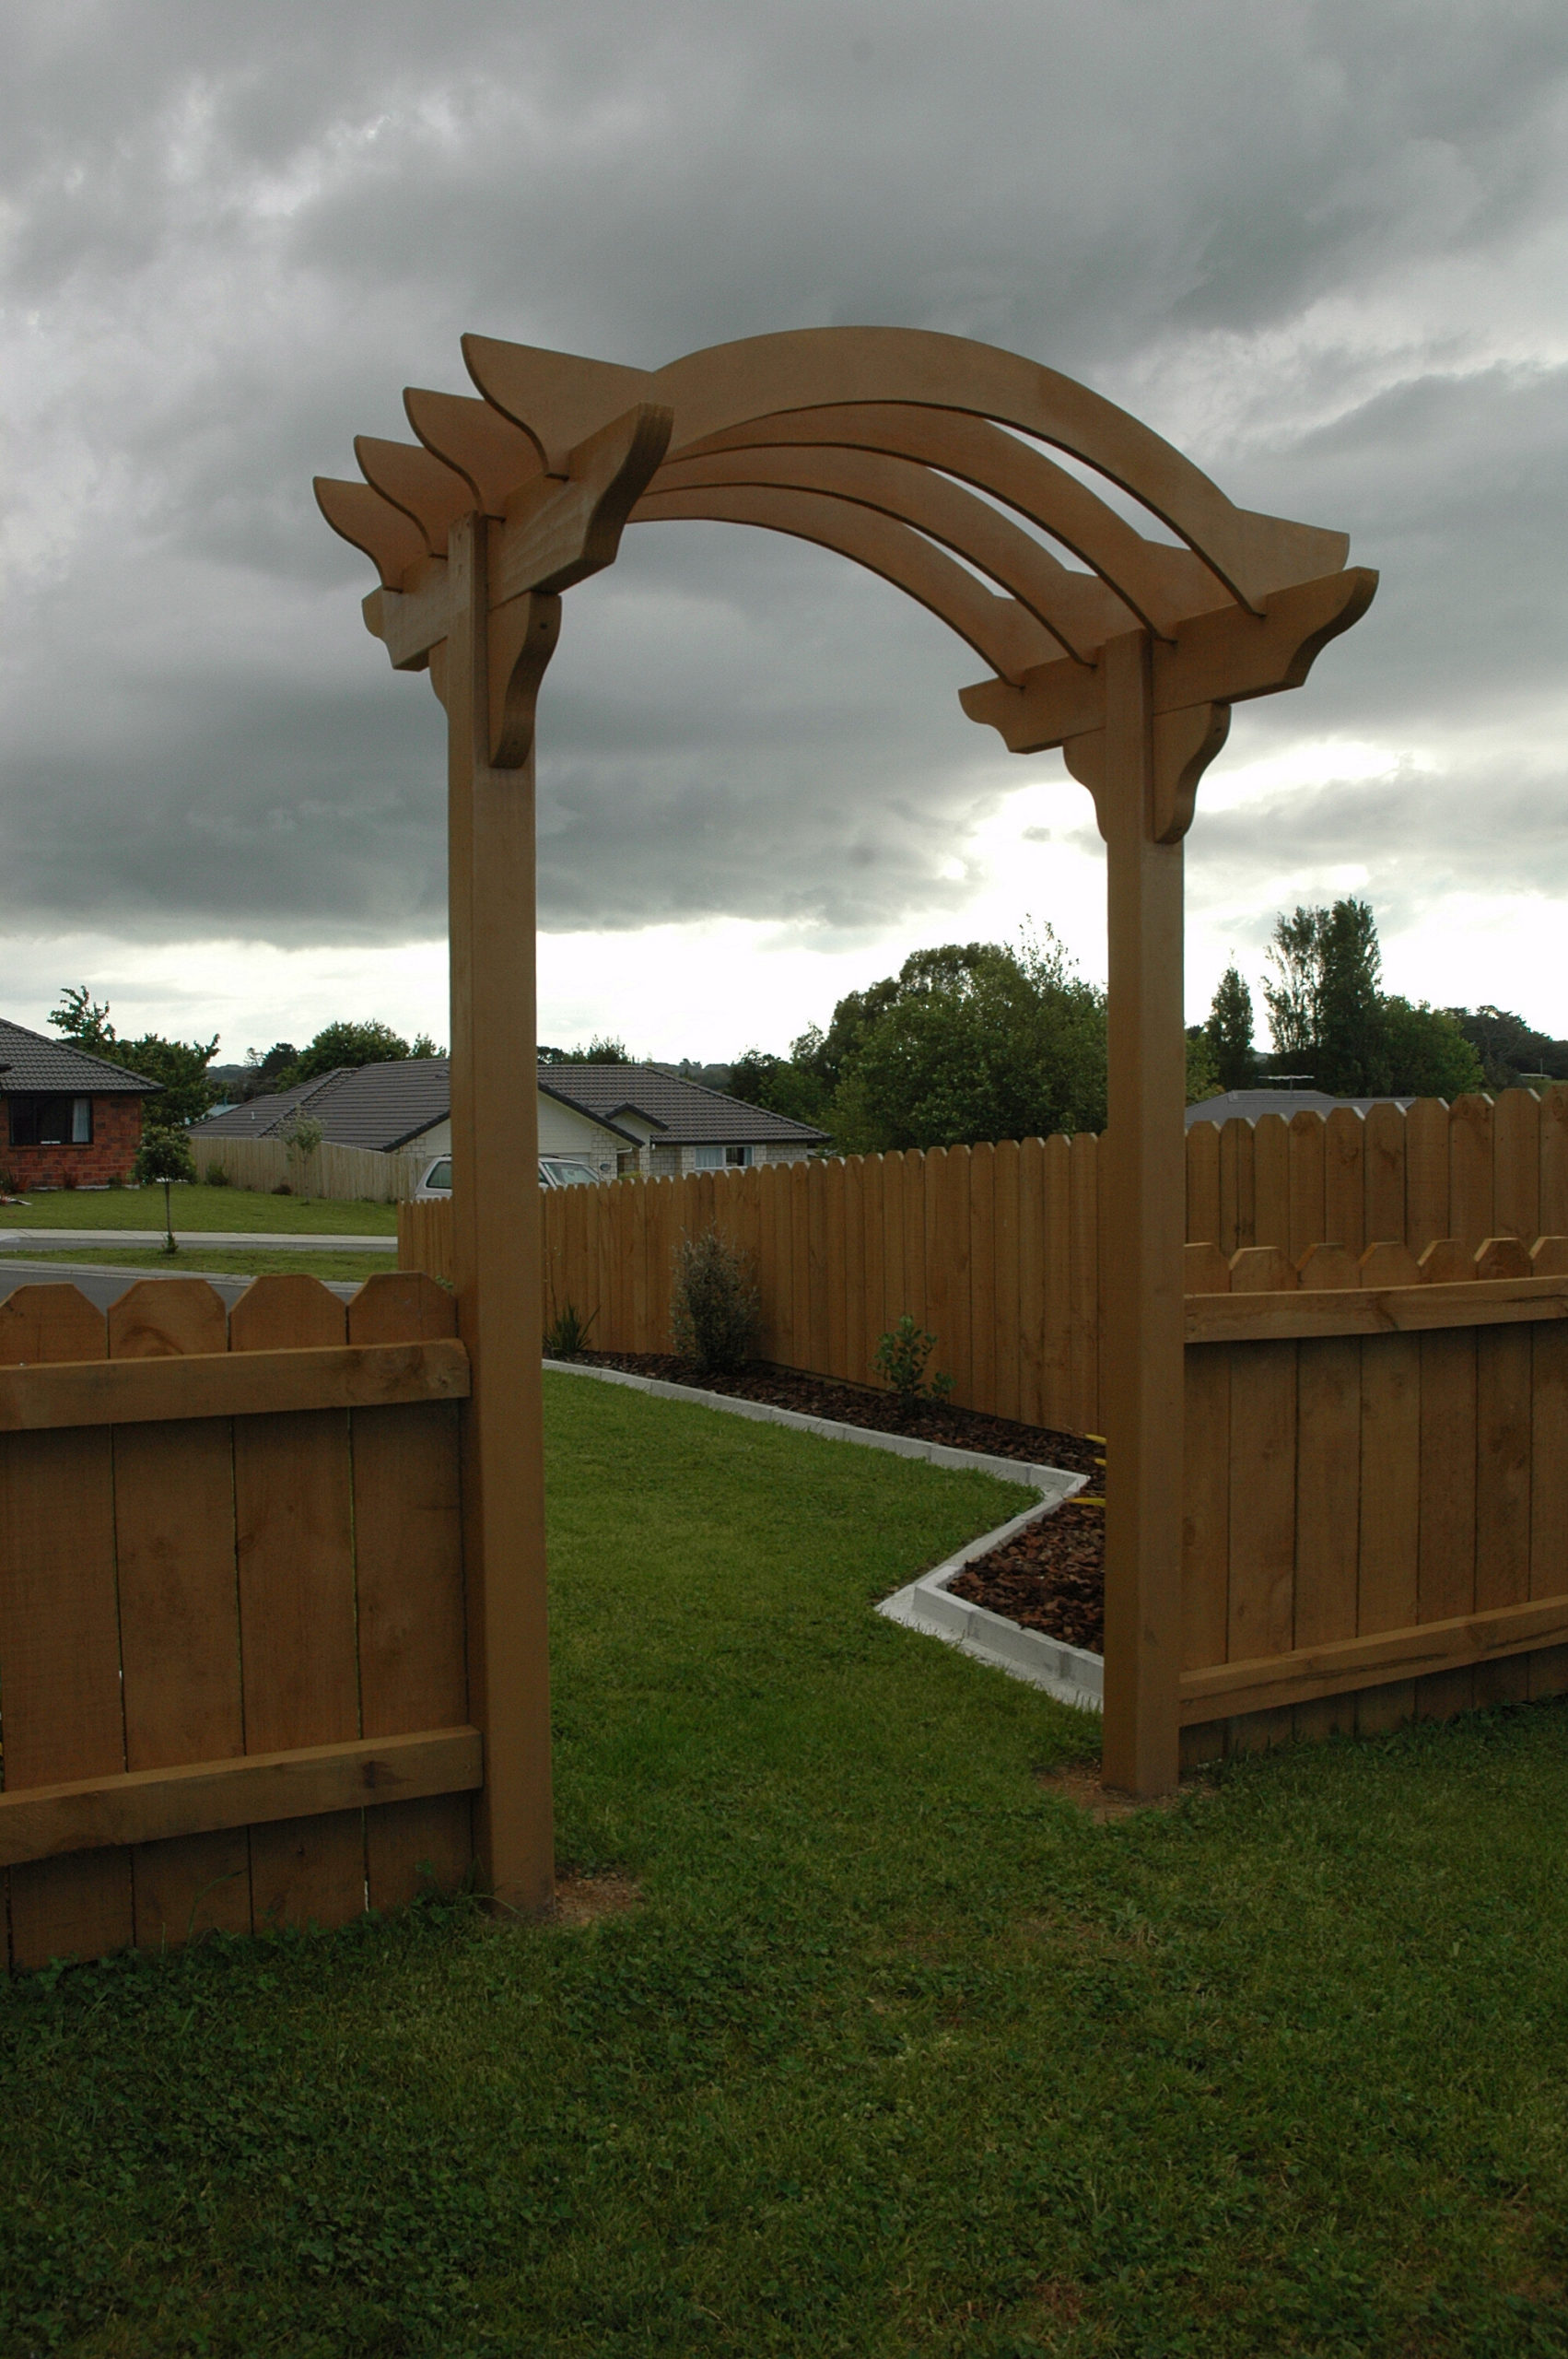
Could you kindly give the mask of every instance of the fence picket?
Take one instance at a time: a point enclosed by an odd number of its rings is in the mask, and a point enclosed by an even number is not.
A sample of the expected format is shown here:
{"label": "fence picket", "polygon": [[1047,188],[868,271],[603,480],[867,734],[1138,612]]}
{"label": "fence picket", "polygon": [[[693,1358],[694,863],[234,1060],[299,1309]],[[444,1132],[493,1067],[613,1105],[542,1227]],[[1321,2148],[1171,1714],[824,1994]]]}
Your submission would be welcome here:
{"label": "fence picket", "polygon": [[[1357,1622],[1363,1402],[1362,1342],[1358,1337],[1335,1337],[1305,1343],[1298,1349],[1294,1599],[1294,1644],[1297,1648],[1355,1636]],[[1323,1243],[1304,1256],[1299,1274],[1304,1291],[1359,1287],[1361,1271],[1345,1245]],[[1355,1728],[1354,1699],[1324,1698],[1295,1708],[1295,1734],[1310,1741]],[[1359,1216],[1361,1172],[1354,1169]]]}
{"label": "fence picket", "polygon": [[1406,1118],[1394,1104],[1385,1103],[1370,1107],[1364,1120],[1363,1235],[1366,1243],[1406,1241]]}
{"label": "fence picket", "polygon": [[[1478,1537],[1476,1558],[1476,1602],[1478,1610],[1526,1602],[1530,1593],[1531,1337],[1527,1328],[1480,1330],[1476,1337],[1477,1384],[1476,1515]],[[1478,1667],[1474,1675],[1477,1705],[1495,1705],[1525,1700],[1529,1693],[1529,1665],[1521,1655]]]}
{"label": "fence picket", "polygon": [[1493,1106],[1493,1182],[1492,1225],[1496,1233],[1530,1242],[1541,1232],[1540,1207],[1541,1113],[1540,1103],[1530,1089],[1515,1088],[1503,1091]]}
{"label": "fence picket", "polygon": [[[345,1414],[306,1411],[239,1419],[233,1438],[246,1751],[266,1752],[347,1741],[359,1734],[350,1467]],[[256,1925],[342,1922],[364,1910],[365,1873],[363,1812],[354,1810],[254,1827],[251,1837],[252,1903]],[[230,1347],[237,1351],[340,1344],[346,1340],[345,1305],[309,1276],[268,1275],[253,1280],[230,1314]]]}
{"label": "fence picket", "polygon": [[1292,1230],[1291,1217],[1290,1126],[1281,1115],[1268,1114],[1258,1118],[1253,1131],[1254,1189],[1253,1244],[1289,1250]]}
{"label": "fence picket", "polygon": [[[6,1790],[115,1773],[124,1766],[115,1571],[111,1431],[100,1428],[0,1435],[0,1689],[4,1710]],[[29,1862],[9,1870],[11,1957],[18,1967],[42,1966],[53,1956],[90,1956],[128,1944],[135,1930],[129,1858],[122,1851],[99,1850]],[[102,1358],[108,1350],[104,1318],[72,1285],[39,1285],[17,1288],[0,1307],[0,1366]]]}
{"label": "fence picket", "polygon": [[[113,1439],[115,1516],[127,1768],[134,1771],[234,1756],[244,1751],[231,1426],[205,1419],[117,1428]],[[211,1927],[248,1932],[252,1923],[250,1854],[246,1830],[238,1829],[139,1845],[131,1854],[136,1940],[144,1949],[175,1945]],[[228,1320],[223,1301],[205,1280],[190,1279],[140,1281],[113,1304],[108,1317],[109,1352],[116,1359],[228,1352]]]}
{"label": "fence picket", "polygon": [[990,1343],[995,1413],[1011,1420],[1019,1417],[1020,1379],[1019,1261],[1019,1217],[1021,1150],[1018,1142],[1001,1142],[994,1148],[992,1170],[992,1309]]}
{"label": "fence picket", "polygon": [[1324,1207],[1323,1239],[1341,1244],[1353,1255],[1359,1255],[1366,1239],[1364,1226],[1365,1161],[1365,1126],[1361,1115],[1350,1108],[1335,1108],[1324,1121]]}
{"label": "fence picket", "polygon": [[1321,1116],[1303,1111],[1292,1117],[1289,1125],[1289,1229],[1287,1250],[1295,1261],[1314,1243],[1328,1239],[1325,1194],[1326,1161],[1325,1126]]}
{"label": "fence picket", "polygon": [[1473,1249],[1495,1231],[1493,1210],[1493,1110],[1492,1101],[1478,1093],[1457,1097],[1450,1108],[1448,1127],[1450,1203],[1449,1231]]}
{"label": "fence picket", "polygon": [[1063,1426],[1072,1431],[1099,1431],[1100,1248],[1101,1244],[1099,1140],[1094,1133],[1080,1133],[1071,1140],[1068,1168],[1070,1207],[1068,1293],[1067,1303],[1069,1380]]}
{"label": "fence picket", "polygon": [[1205,1120],[1191,1123],[1187,1130],[1187,1242],[1219,1242],[1221,1232],[1221,1126]]}
{"label": "fence picket", "polygon": [[1218,1244],[1228,1258],[1235,1251],[1258,1241],[1256,1223],[1256,1165],[1253,1124],[1238,1117],[1228,1120],[1220,1129],[1219,1207]]}

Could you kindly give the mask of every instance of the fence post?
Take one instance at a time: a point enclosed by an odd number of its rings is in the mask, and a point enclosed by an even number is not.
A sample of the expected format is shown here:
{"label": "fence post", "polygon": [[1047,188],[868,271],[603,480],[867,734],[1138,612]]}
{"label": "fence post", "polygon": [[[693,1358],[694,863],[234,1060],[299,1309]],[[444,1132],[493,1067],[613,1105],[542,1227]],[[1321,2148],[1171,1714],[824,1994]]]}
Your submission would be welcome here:
{"label": "fence post", "polygon": [[470,1355],[473,1391],[462,1414],[463,1535],[473,1708],[485,1738],[485,1782],[476,1819],[476,1852],[487,1887],[503,1905],[530,1910],[546,1907],[554,1894],[541,1399],[542,1242],[537,1151],[533,753],[509,769],[492,766],[485,518],[471,514],[451,526],[449,548],[453,621],[447,645],[444,687],[449,726],[449,880],[451,951],[453,1273],[460,1333]]}

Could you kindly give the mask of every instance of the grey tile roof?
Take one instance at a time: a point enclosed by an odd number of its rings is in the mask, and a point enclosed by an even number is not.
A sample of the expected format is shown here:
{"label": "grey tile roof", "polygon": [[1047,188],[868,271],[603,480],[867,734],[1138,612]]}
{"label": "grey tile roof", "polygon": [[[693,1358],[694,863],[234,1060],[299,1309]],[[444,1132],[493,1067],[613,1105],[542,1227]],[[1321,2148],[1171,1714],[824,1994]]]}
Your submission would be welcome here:
{"label": "grey tile roof", "polygon": [[1374,1105],[1392,1103],[1405,1109],[1415,1101],[1410,1097],[1338,1097],[1316,1090],[1263,1089],[1226,1092],[1188,1107],[1185,1115],[1188,1129],[1198,1121],[1221,1124],[1236,1118],[1255,1122],[1263,1116],[1276,1113],[1287,1119],[1303,1110],[1327,1114],[1339,1107],[1347,1107],[1363,1116]]}
{"label": "grey tile roof", "polygon": [[153,1094],[162,1086],[105,1060],[0,1018],[0,1096],[56,1093],[107,1095],[112,1093]]}
{"label": "grey tile roof", "polygon": [[642,1115],[662,1140],[672,1144],[819,1143],[828,1135],[823,1131],[671,1074],[653,1064],[551,1065],[539,1067],[539,1087],[589,1117],[613,1125],[627,1112]]}
{"label": "grey tile roof", "polygon": [[296,1112],[321,1124],[326,1142],[390,1153],[447,1118],[450,1112],[449,1064],[446,1059],[407,1059],[335,1070],[298,1087],[254,1099],[192,1125],[193,1139],[277,1136]]}
{"label": "grey tile roof", "polygon": [[[326,1141],[390,1152],[447,1118],[450,1112],[449,1062],[444,1059],[409,1059],[335,1071],[298,1088],[254,1099],[192,1125],[192,1138],[276,1136],[296,1111],[322,1124]],[[634,1136],[617,1118],[628,1111],[643,1116],[660,1139],[674,1144],[817,1143],[825,1133],[648,1065],[541,1065],[538,1085],[545,1093],[629,1139]]]}

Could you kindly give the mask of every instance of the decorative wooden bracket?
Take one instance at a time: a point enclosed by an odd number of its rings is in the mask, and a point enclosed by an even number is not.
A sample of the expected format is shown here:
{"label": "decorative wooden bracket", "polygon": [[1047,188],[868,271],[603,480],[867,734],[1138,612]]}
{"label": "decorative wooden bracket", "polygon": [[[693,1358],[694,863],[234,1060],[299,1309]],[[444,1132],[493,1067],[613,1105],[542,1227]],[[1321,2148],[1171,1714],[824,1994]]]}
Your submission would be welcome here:
{"label": "decorative wooden bracket", "polygon": [[[558,634],[560,593],[614,562],[627,517],[664,456],[673,419],[670,409],[645,402],[585,439],[568,456],[567,477],[536,475],[519,487],[501,520],[492,520],[487,557],[491,761],[497,768],[516,768],[528,757],[538,687]],[[330,524],[375,560],[383,584],[363,602],[367,628],[385,643],[394,669],[431,670],[438,695],[444,691],[444,660],[439,652],[472,589],[445,555],[431,554],[437,486],[425,478],[439,464],[425,453],[366,442],[360,457],[378,475],[378,487],[318,478],[317,500]],[[417,499],[424,506],[422,522],[411,513]]]}
{"label": "decorative wooden bracket", "polygon": [[[1193,820],[1198,785],[1208,767],[1224,745],[1230,725],[1229,703],[1209,702],[1154,716],[1153,726],[1152,809],[1148,816],[1148,834],[1158,843],[1174,843],[1184,838]],[[1106,771],[1106,733],[1102,728],[1066,739],[1062,751],[1069,771],[1094,797],[1100,833],[1109,839],[1112,817],[1103,803]]]}
{"label": "decorative wooden bracket", "polygon": [[[1268,595],[1259,616],[1232,605],[1179,624],[1173,642],[1155,641],[1152,651],[1152,692],[1157,734],[1162,720],[1295,687],[1304,683],[1321,647],[1360,620],[1375,595],[1378,576],[1368,569],[1349,569]],[[1011,750],[1024,754],[1068,745],[1104,731],[1106,700],[1104,663],[1091,668],[1062,658],[1038,666],[1017,686],[994,678],[961,691],[960,701],[971,720],[996,727]],[[1165,826],[1182,834],[1186,823],[1176,824],[1180,802],[1223,740],[1211,737],[1215,722],[1193,721],[1167,731],[1171,780]],[[1069,766],[1093,791],[1095,755],[1089,751],[1082,772],[1070,755]],[[1208,749],[1194,773],[1189,767],[1204,745]]]}

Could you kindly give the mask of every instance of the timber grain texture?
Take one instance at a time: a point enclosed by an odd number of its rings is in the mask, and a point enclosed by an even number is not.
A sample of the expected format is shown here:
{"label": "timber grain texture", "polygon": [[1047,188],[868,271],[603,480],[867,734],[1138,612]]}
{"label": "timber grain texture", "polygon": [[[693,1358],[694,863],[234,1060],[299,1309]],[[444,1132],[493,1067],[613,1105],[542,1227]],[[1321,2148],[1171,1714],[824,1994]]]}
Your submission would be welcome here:
{"label": "timber grain texture", "polygon": [[312,1277],[258,1277],[228,1313],[204,1279],[159,1279],[133,1285],[106,1317],[68,1285],[23,1285],[0,1305],[0,1691],[5,1711],[0,1837],[12,1966],[181,1942],[206,1929],[334,1922],[412,1895],[424,1862],[440,1884],[460,1882],[471,1863],[470,1796],[479,1783],[480,1740],[468,1709],[457,1423],[469,1376],[450,1294],[424,1275],[390,1272],[369,1281],[348,1308]]}

